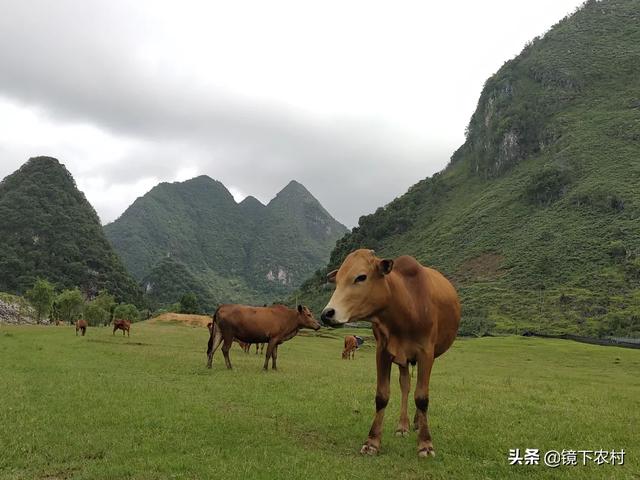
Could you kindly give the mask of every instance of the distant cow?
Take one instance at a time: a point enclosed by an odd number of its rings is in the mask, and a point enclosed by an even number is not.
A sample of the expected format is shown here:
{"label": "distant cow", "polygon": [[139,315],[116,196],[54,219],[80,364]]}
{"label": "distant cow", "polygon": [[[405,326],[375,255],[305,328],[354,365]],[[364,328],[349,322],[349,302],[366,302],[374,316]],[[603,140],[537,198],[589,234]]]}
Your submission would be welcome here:
{"label": "distant cow", "polygon": [[86,331],[88,325],[86,320],[81,319],[76,322],[76,336],[78,335],[78,331],[80,331],[82,336],[85,336]]}
{"label": "distant cow", "polygon": [[342,359],[355,359],[355,352],[358,347],[358,343],[356,337],[351,335],[347,335],[349,336],[345,336],[344,343],[344,349],[342,353]]}
{"label": "distant cow", "polygon": [[256,349],[255,353],[257,356],[259,352],[258,351],[260,348],[260,354],[262,354],[264,350],[264,347],[265,343],[256,343]]}
{"label": "distant cow", "polygon": [[361,449],[361,453],[376,454],[380,448],[384,412],[389,400],[391,363],[398,364],[400,372],[400,385],[402,394],[400,419],[396,433],[404,436],[408,431],[407,401],[410,388],[409,364],[417,364],[418,373],[415,394],[416,413],[413,424],[418,429],[418,456],[435,455],[427,421],[427,412],[429,400],[429,381],[434,359],[446,352],[455,340],[460,322],[461,308],[456,290],[442,274],[435,270],[423,266],[411,256],[402,256],[395,259],[380,259],[370,250],[360,249],[349,254],[338,269],[328,274],[328,281],[336,283],[336,288],[328,304],[322,312],[322,320],[332,326],[352,321],[365,320],[371,321],[376,342],[377,390],[375,399],[376,414],[367,439]]}
{"label": "distant cow", "polygon": [[222,350],[228,370],[232,368],[229,356],[229,351],[234,339],[249,343],[268,343],[264,366],[267,371],[269,359],[272,359],[272,369],[276,370],[277,348],[280,344],[294,337],[301,328],[310,328],[318,330],[321,325],[314,319],[310,309],[299,304],[297,309],[290,309],[283,305],[276,305],[269,307],[255,307],[233,304],[221,305],[215,312],[210,329],[210,336],[207,353],[207,367],[211,368],[214,353],[223,341]]}
{"label": "distant cow", "polygon": [[115,335],[115,331],[119,329],[123,331],[123,335],[124,337],[126,331],[127,336],[130,336],[130,328],[131,322],[128,320],[114,320],[113,335]]}

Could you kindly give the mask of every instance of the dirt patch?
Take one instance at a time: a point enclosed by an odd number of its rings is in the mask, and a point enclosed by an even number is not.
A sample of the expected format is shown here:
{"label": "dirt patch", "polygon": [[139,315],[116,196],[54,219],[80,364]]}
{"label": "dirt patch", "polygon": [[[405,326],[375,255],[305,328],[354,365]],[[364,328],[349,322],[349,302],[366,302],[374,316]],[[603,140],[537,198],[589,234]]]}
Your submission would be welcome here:
{"label": "dirt patch", "polygon": [[148,323],[179,323],[195,327],[206,327],[209,322],[211,322],[211,317],[206,315],[179,314],[177,313],[165,313],[149,320]]}
{"label": "dirt patch", "polygon": [[501,268],[505,256],[495,253],[485,253],[467,260],[461,264],[456,273],[455,277],[455,281],[461,283],[473,281],[487,281],[494,280],[504,275],[507,271]]}

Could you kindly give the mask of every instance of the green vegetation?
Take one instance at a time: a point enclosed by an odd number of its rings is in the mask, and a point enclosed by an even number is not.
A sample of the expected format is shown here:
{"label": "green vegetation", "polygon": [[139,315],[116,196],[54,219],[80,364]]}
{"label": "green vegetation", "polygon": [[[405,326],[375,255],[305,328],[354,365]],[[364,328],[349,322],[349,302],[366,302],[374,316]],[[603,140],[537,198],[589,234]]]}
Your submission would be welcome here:
{"label": "green vegetation", "polygon": [[[587,345],[566,341],[517,337],[459,340],[435,365],[431,381],[429,413],[437,456],[431,460],[417,458],[414,432],[406,439],[393,436],[400,409],[397,369],[393,369],[391,401],[387,409],[380,456],[363,458],[358,452],[374,414],[375,375],[373,339],[369,336],[353,361],[340,360],[343,337],[350,330],[322,331],[293,339],[279,347],[279,372],[261,372],[263,358],[231,348],[234,370],[227,371],[218,351],[212,370],[205,369],[206,328],[142,322],[132,326],[130,338],[112,337],[110,328],[89,328],[86,337],[76,337],[71,327],[0,327],[0,405],[0,480],[44,478],[117,479],[207,479],[288,478],[437,479],[517,478],[538,479],[631,479],[638,474],[640,438],[637,434],[640,351]],[[597,465],[551,468],[543,466],[508,466],[508,450],[513,448],[564,449],[626,449],[624,466]]]}
{"label": "green vegetation", "polygon": [[75,323],[76,320],[79,319],[83,311],[84,300],[81,292],[77,289],[68,289],[61,292],[56,298],[54,302],[54,317],[59,320],[71,323]]}
{"label": "green vegetation", "polygon": [[116,306],[113,313],[113,319],[119,319],[128,320],[132,322],[137,322],[140,318],[140,313],[135,305],[129,304],[121,304]]}
{"label": "green vegetation", "polygon": [[338,241],[326,268],[321,269],[300,288],[299,297],[318,311],[332,293],[323,286],[326,273],[339,265],[349,252],[359,247],[374,248],[379,256],[411,255],[445,273],[456,284],[463,301],[463,328],[480,333],[486,325],[497,332],[520,332],[527,329],[552,333],[576,333],[590,335],[640,336],[640,188],[640,26],[637,0],[588,1],[581,9],[526,46],[520,55],[509,61],[487,81],[470,122],[465,143],[453,155],[447,169],[412,186],[407,193],[362,219],[352,233]]}
{"label": "green vegetation", "polygon": [[191,314],[195,314],[200,313],[199,303],[196,295],[192,293],[188,293],[183,295],[180,301],[180,309],[179,313]]}
{"label": "green vegetation", "polygon": [[55,297],[55,289],[53,285],[46,280],[38,278],[33,287],[26,292],[25,296],[35,311],[37,316],[37,322],[39,323],[48,316],[52,309]]}
{"label": "green vegetation", "polygon": [[162,183],[134,202],[118,220],[104,227],[106,235],[131,272],[143,285],[149,305],[155,309],[177,302],[186,293],[195,292],[204,311],[213,311],[218,303],[231,301],[262,303],[289,293],[326,261],[335,241],[347,232],[346,228],[334,220],[304,186],[292,181],[266,206],[249,196],[238,205],[223,184],[205,176],[201,176],[182,183]]}
{"label": "green vegetation", "polygon": [[164,308],[179,301],[184,294],[192,292],[199,298],[202,306],[209,311],[215,310],[217,303],[216,298],[211,291],[187,266],[171,257],[165,257],[156,264],[151,271],[142,281],[145,291],[145,302],[154,310]]}
{"label": "green vegetation", "polygon": [[85,305],[83,314],[85,319],[90,326],[94,326],[107,325],[111,320],[111,313],[93,302],[90,302]]}
{"label": "green vegetation", "polygon": [[79,287],[85,295],[91,296],[103,289],[110,290],[120,301],[141,302],[141,293],[135,282],[128,274],[106,239],[97,215],[82,193],[78,190],[70,173],[55,159],[48,157],[37,157],[29,160],[18,170],[0,182],[0,291],[23,295],[34,283],[37,278],[47,279],[60,289]]}

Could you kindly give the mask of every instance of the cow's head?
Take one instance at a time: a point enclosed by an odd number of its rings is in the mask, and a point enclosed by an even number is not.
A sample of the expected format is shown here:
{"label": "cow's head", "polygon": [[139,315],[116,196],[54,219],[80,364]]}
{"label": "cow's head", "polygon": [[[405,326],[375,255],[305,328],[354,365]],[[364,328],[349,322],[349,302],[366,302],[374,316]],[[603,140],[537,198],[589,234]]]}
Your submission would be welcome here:
{"label": "cow's head", "polygon": [[297,305],[297,313],[298,325],[301,327],[311,328],[312,329],[317,330],[322,327],[319,322],[315,319],[311,311],[307,307],[302,305]]}
{"label": "cow's head", "polygon": [[336,288],[329,302],[322,312],[321,318],[324,323],[335,326],[351,321],[363,320],[372,316],[386,307],[390,299],[390,291],[385,276],[391,272],[393,267],[393,260],[376,258],[373,250],[359,249],[349,254],[338,270],[329,273],[327,277],[328,281],[336,284]]}

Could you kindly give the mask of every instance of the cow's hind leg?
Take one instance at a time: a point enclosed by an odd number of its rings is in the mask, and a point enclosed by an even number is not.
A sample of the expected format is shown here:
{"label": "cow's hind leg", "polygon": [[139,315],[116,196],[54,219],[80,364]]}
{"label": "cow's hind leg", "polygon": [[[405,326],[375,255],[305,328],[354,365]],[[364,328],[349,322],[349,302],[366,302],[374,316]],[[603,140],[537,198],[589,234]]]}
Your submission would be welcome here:
{"label": "cow's hind leg", "polygon": [[417,381],[415,392],[416,413],[418,428],[418,454],[420,457],[435,456],[431,435],[428,427],[427,414],[429,399],[429,381],[434,359],[433,350],[431,350],[419,358],[417,368],[418,368]]}
{"label": "cow's hind leg", "polygon": [[408,398],[411,384],[408,366],[399,366],[399,380],[401,392],[401,403],[400,418],[396,432],[396,436],[407,436],[409,431],[408,406]]}
{"label": "cow's hind leg", "polygon": [[226,365],[228,369],[232,369],[232,366],[230,360],[229,351],[231,348],[233,341],[233,336],[228,337],[224,336],[223,339],[222,351],[224,356],[225,362]]}
{"label": "cow's hind leg", "polygon": [[380,449],[382,430],[385,409],[388,403],[390,394],[390,384],[391,358],[385,351],[378,349],[376,353],[377,379],[377,388],[375,400],[376,408],[376,413],[367,439],[359,452],[363,454],[376,455]]}
{"label": "cow's hind leg", "polygon": [[218,348],[222,342],[222,335],[220,330],[216,329],[210,350],[209,349],[208,355],[207,368],[212,368],[212,364],[213,356]]}
{"label": "cow's hind leg", "polygon": [[277,370],[276,364],[277,356],[278,345],[275,345],[274,349],[273,350],[271,358],[272,358],[272,370]]}

